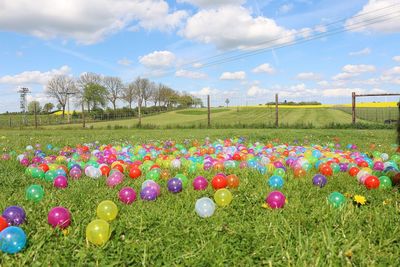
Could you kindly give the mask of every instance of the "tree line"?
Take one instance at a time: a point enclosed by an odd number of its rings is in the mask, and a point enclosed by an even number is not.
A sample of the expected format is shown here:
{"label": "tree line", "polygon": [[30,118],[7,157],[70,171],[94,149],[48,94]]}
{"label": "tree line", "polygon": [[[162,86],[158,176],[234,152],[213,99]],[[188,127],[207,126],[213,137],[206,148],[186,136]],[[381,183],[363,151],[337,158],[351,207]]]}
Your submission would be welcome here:
{"label": "tree line", "polygon": [[[168,108],[177,107],[203,107],[202,100],[187,93],[177,91],[161,83],[155,83],[146,78],[137,77],[134,81],[124,84],[121,78],[112,76],[104,76],[90,72],[81,74],[78,79],[65,75],[58,75],[53,77],[48,83],[45,91],[48,96],[57,101],[57,106],[62,112],[63,118],[65,115],[65,111],[68,103],[68,99],[72,100],[72,104],[81,108],[83,112],[89,112],[104,108],[110,104],[115,112],[117,109],[117,101],[121,100],[125,102],[130,110],[134,104],[136,104],[140,120],[141,109],[149,105]],[[39,104],[31,102],[28,106],[28,111],[36,110],[37,113],[41,108]],[[51,111],[55,106],[48,102],[42,109],[48,112]]]}

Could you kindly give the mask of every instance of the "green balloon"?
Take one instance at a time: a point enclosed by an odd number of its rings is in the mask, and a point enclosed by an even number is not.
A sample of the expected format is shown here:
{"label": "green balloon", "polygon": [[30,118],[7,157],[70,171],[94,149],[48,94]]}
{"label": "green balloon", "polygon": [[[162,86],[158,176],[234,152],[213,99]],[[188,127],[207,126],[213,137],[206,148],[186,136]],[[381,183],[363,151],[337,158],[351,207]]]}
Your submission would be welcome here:
{"label": "green balloon", "polygon": [[183,174],[178,174],[174,176],[182,181],[182,185],[184,189],[187,185],[188,183],[188,178]]}
{"label": "green balloon", "polygon": [[26,197],[27,199],[35,202],[39,202],[43,197],[44,195],[44,191],[42,187],[43,186],[37,185],[32,185],[28,187],[26,191]]}
{"label": "green balloon", "polygon": [[338,192],[332,192],[328,198],[328,202],[334,207],[337,208],[343,205],[344,204],[346,199],[345,199],[344,195]]}
{"label": "green balloon", "polygon": [[34,168],[33,170],[32,168],[31,174],[33,178],[44,179],[45,175],[44,171],[38,168]]}
{"label": "green balloon", "polygon": [[392,187],[392,182],[390,178],[386,176],[383,176],[379,177],[380,184],[379,187],[381,189],[391,189]]}
{"label": "green balloon", "polygon": [[155,170],[153,170],[149,171],[146,175],[146,179],[149,179],[154,181],[158,181],[160,177],[160,173],[159,172]]}
{"label": "green balloon", "polygon": [[45,177],[44,177],[47,182],[53,182],[57,175],[56,171],[54,170],[48,170],[45,175]]}

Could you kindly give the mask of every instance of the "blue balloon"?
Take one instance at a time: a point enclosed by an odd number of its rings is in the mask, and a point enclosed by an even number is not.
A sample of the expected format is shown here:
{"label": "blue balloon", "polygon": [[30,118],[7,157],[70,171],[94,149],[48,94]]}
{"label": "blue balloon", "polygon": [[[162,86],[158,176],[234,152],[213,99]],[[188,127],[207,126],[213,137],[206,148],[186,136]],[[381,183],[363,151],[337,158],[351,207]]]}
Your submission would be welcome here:
{"label": "blue balloon", "polygon": [[282,177],[277,175],[274,175],[270,177],[268,181],[269,186],[274,189],[278,189],[283,187],[284,181]]}
{"label": "blue balloon", "polygon": [[19,227],[15,226],[10,226],[1,231],[0,234],[0,250],[5,253],[12,254],[18,253],[20,251],[25,248],[26,244],[26,235],[24,231]]}

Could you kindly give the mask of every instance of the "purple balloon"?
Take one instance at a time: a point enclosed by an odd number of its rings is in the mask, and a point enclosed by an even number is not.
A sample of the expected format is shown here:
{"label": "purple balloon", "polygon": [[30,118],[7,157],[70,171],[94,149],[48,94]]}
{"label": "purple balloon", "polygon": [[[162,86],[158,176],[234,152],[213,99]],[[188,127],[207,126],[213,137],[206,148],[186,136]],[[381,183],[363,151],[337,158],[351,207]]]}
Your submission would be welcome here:
{"label": "purple balloon", "polygon": [[169,180],[167,185],[168,189],[171,193],[178,193],[182,191],[182,183],[181,179],[177,178],[173,178]]}
{"label": "purple balloon", "polygon": [[348,164],[346,163],[339,163],[341,173],[342,172],[346,172],[348,169]]}
{"label": "purple balloon", "polygon": [[140,195],[142,200],[151,201],[152,201],[156,200],[157,196],[157,192],[154,188],[150,187],[146,187],[142,189]]}
{"label": "purple balloon", "polygon": [[208,183],[207,179],[202,176],[200,176],[196,177],[193,181],[193,186],[195,190],[205,190],[207,188],[208,184]]}
{"label": "purple balloon", "polygon": [[58,227],[62,229],[64,229],[68,227],[71,223],[71,216],[69,210],[63,207],[59,206],[50,210],[48,214],[48,223],[54,228]]}
{"label": "purple balloon", "polygon": [[273,209],[282,208],[284,207],[286,198],[283,193],[282,193],[278,191],[273,191],[267,196],[266,201],[269,206]]}
{"label": "purple balloon", "polygon": [[71,177],[73,179],[79,179],[82,175],[82,170],[80,168],[74,167],[69,171],[70,178]]}
{"label": "purple balloon", "polygon": [[53,183],[54,187],[61,189],[66,188],[68,185],[68,181],[66,177],[62,176],[57,176],[54,181]]}
{"label": "purple balloon", "polygon": [[321,188],[325,186],[327,182],[327,178],[324,175],[320,174],[316,174],[313,178],[313,183],[315,186],[319,186]]}
{"label": "purple balloon", "polygon": [[130,204],[134,202],[136,199],[136,193],[134,189],[130,187],[125,187],[121,189],[118,194],[120,201],[126,204]]}
{"label": "purple balloon", "polygon": [[24,209],[18,206],[8,206],[4,211],[2,215],[7,221],[9,225],[19,225],[25,222],[26,216]]}

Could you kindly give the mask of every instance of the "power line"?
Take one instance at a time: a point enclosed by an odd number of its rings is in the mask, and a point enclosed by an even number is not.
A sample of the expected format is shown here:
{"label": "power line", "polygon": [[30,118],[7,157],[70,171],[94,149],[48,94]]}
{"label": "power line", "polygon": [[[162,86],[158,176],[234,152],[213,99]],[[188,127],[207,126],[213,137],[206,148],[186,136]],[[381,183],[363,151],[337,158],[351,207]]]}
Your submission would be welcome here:
{"label": "power line", "polygon": [[[398,10],[392,12],[373,17],[369,19],[354,23],[346,28],[336,28],[327,32],[319,33],[309,38],[297,41],[292,41],[286,42],[273,46],[265,47],[250,51],[241,53],[225,58],[218,59],[205,64],[195,69],[201,69],[207,67],[221,64],[237,60],[246,57],[266,52],[267,51],[275,49],[279,49],[291,45],[296,45],[307,42],[317,39],[353,30],[361,28],[370,25],[386,21],[394,18],[398,16],[396,16],[381,20],[379,20],[383,18],[395,14],[399,12]],[[400,6],[399,4],[392,5],[362,14],[351,17],[352,18],[358,18],[366,16],[367,14],[376,13],[378,11],[390,8],[394,6]],[[277,38],[260,43],[255,45],[256,46],[268,44],[273,43],[280,40],[290,38],[290,34],[286,36]],[[223,53],[217,55],[202,59],[203,61],[224,56],[238,52],[240,50],[236,50]],[[351,19],[348,17],[335,22],[323,25],[317,25],[313,27],[319,26],[324,27],[335,24],[339,22]],[[202,63],[199,61],[194,61],[178,66],[181,67],[195,64],[196,63]],[[291,35],[294,37],[302,33],[307,32],[304,30]],[[166,75],[172,74],[177,70],[175,69],[166,73]],[[192,66],[188,69],[194,69]],[[370,22],[372,23],[365,23]]]}
{"label": "power line", "polygon": [[[400,6],[400,4],[393,4],[391,5],[390,5],[360,14],[349,17],[342,18],[333,22],[325,24],[315,25],[314,28],[318,26],[322,27],[326,27],[337,24],[338,23],[343,22],[351,18],[358,18],[366,16],[369,14],[374,13],[397,6]],[[239,49],[236,49],[231,51],[220,53],[216,55],[202,58],[188,62],[179,66],[181,68],[183,67],[192,65],[196,63],[200,63],[201,61],[205,61],[211,59],[234,53],[239,51]],[[273,43],[283,38],[281,37],[277,37],[279,38],[272,39],[258,43],[254,45],[255,47],[260,46],[271,43]],[[309,29],[304,29],[299,32],[292,34],[288,35],[295,37],[296,35],[300,35],[303,33],[307,33]]]}

